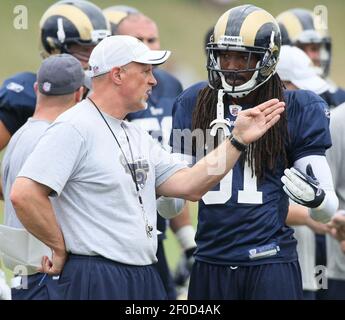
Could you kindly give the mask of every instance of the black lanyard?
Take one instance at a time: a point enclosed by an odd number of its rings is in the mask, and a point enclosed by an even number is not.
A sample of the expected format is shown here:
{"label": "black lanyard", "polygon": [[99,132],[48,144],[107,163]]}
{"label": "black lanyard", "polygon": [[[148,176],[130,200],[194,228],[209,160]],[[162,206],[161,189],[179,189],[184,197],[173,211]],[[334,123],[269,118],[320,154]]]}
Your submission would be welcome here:
{"label": "black lanyard", "polygon": [[147,235],[147,236],[151,238],[152,236],[153,227],[152,226],[148,224],[148,220],[144,209],[142,197],[141,197],[136,175],[136,171],[135,166],[133,154],[129,138],[125,129],[124,128],[122,123],[121,122],[121,127],[123,130],[125,134],[129,148],[132,160],[132,167],[131,165],[127,159],[127,158],[115,134],[111,128],[109,124],[102,113],[93,100],[89,97],[88,98],[90,101],[94,106],[99,113],[115,140],[125,160],[127,166],[129,170],[136,189],[139,203],[142,210],[143,216],[145,223],[145,228]]}

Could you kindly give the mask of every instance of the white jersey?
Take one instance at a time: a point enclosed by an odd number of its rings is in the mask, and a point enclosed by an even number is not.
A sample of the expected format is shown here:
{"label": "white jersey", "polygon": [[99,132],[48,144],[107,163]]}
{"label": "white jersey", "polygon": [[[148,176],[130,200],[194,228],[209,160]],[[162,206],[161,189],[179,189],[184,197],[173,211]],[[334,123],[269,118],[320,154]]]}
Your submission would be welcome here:
{"label": "white jersey", "polygon": [[[155,189],[177,171],[185,167],[185,164],[175,159],[145,132],[134,124],[119,120],[102,113],[115,135],[130,165],[137,169],[137,178],[144,207],[144,213],[140,206],[136,187],[125,159],[110,130],[95,107],[87,98],[60,116],[47,131],[23,167],[19,175],[34,180],[51,188],[56,196],[51,199],[64,236],[67,251],[75,254],[90,255],[100,255],[115,261],[132,265],[148,265],[156,262],[157,239],[156,234],[156,199]],[[153,227],[152,238],[147,236],[145,219]],[[126,132],[130,142],[130,147],[126,137]]]}
{"label": "white jersey", "polygon": [[24,228],[17,217],[14,209],[10,200],[10,194],[11,188],[19,172],[25,161],[37,144],[39,139],[49,126],[51,124],[44,120],[40,120],[29,118],[25,124],[12,136],[5,153],[2,162],[1,172],[4,202],[4,224],[11,227],[20,228]]}
{"label": "white jersey", "polygon": [[[332,148],[329,149],[326,154],[329,165],[331,169],[335,189],[339,202],[339,209],[345,209],[345,168],[344,164],[345,156],[344,158],[345,150],[345,128],[344,124],[345,114],[345,102],[331,111],[331,119],[330,128],[332,140]],[[339,242],[327,235],[326,239],[327,259],[327,276],[331,279],[338,279],[345,280],[345,255],[341,250]]]}

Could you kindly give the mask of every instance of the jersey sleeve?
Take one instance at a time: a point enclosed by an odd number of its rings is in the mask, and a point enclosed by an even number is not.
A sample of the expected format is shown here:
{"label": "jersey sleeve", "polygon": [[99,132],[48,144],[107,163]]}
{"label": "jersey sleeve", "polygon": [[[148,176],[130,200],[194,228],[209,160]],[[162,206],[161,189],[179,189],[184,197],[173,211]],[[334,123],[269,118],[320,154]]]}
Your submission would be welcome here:
{"label": "jersey sleeve", "polygon": [[5,80],[3,84],[0,88],[0,121],[2,121],[7,130],[8,130],[12,136],[27,120],[34,112],[36,101],[36,96],[34,90],[34,83],[36,80],[35,74],[26,72],[17,74]]}
{"label": "jersey sleeve", "polygon": [[288,156],[291,163],[292,164],[300,158],[312,155],[325,155],[326,150],[332,146],[329,125],[329,110],[325,101],[312,92],[301,90],[290,92],[287,100],[288,106],[289,139]]}

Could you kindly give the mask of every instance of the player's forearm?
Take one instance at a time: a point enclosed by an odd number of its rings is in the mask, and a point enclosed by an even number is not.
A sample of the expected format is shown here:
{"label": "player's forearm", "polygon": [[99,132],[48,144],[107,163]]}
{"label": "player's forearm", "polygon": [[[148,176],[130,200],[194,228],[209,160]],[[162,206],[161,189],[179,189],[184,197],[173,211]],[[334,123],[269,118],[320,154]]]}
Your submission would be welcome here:
{"label": "player's forearm", "polygon": [[300,225],[306,225],[309,215],[308,208],[300,205],[290,205],[289,208],[287,217],[286,222],[286,224],[291,226]]}
{"label": "player's forearm", "polygon": [[316,221],[323,222],[321,223],[326,223],[330,221],[332,217],[335,213],[338,207],[339,203],[338,199],[335,192],[332,190],[325,190],[325,198],[324,200],[319,207],[315,208],[310,208],[310,216]]}
{"label": "player's forearm", "polygon": [[182,227],[187,225],[191,225],[192,224],[191,220],[189,207],[188,203],[186,203],[180,214],[176,217],[170,220],[170,227],[173,231],[175,233]]}
{"label": "player's forearm", "polygon": [[290,205],[289,208],[288,215],[286,220],[286,224],[292,226],[298,226],[303,225],[308,227],[314,232],[318,234],[324,234],[328,232],[328,228],[325,224],[318,222],[311,218],[309,212],[309,208],[299,205]]}
{"label": "player's forearm", "polygon": [[65,252],[65,246],[63,236],[60,227],[59,227],[50,201],[47,194],[41,191],[42,186],[29,179],[23,178],[17,178],[11,191],[11,200],[20,221],[27,230],[53,250],[57,252]]}

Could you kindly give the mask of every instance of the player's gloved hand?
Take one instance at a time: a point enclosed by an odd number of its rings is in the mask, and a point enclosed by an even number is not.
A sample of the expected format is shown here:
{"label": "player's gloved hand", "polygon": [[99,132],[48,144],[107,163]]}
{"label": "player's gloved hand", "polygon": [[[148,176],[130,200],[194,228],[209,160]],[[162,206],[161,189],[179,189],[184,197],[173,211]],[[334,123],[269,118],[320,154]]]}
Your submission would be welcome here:
{"label": "player's gloved hand", "polygon": [[11,300],[11,290],[9,286],[7,284],[5,279],[5,275],[3,271],[1,269],[0,271],[0,300]]}
{"label": "player's gloved hand", "polygon": [[193,255],[196,248],[197,247],[195,247],[185,251],[183,255],[181,257],[176,269],[174,277],[175,284],[178,286],[183,286],[188,285],[189,278],[191,273],[194,262],[194,257]]}
{"label": "player's gloved hand", "polygon": [[315,208],[319,207],[325,198],[325,194],[324,189],[320,188],[318,180],[315,177],[312,168],[309,163],[306,168],[306,174],[295,168],[285,169],[284,174],[285,174],[281,179],[284,185],[283,188],[285,192],[291,199],[297,203],[310,208]]}

